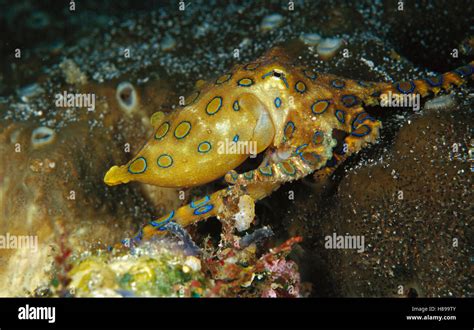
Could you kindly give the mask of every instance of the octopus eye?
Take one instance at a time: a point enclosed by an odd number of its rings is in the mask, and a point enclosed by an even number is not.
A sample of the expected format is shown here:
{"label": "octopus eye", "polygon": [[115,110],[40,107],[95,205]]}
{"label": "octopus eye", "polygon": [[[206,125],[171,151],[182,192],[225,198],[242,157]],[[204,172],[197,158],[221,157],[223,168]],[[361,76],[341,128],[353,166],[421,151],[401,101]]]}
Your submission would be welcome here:
{"label": "octopus eye", "polygon": [[273,76],[279,78],[283,77],[282,76],[282,73],[275,71],[273,71]]}

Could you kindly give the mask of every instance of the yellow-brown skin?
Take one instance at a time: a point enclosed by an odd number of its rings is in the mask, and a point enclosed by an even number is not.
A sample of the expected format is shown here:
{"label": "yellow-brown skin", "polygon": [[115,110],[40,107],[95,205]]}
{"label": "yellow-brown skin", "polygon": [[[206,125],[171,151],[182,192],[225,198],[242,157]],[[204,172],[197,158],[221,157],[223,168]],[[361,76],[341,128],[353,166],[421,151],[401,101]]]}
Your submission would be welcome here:
{"label": "yellow-brown skin", "polygon": [[[363,111],[362,104],[378,104],[380,94],[391,92],[395,95],[412,94],[418,93],[422,96],[448,90],[463,83],[465,78],[472,75],[474,63],[429,80],[418,80],[393,84],[355,81],[317,72],[294,64],[281,48],[274,48],[254,62],[237,66],[230,72],[209,83],[201,84],[201,90],[192,93],[187,99],[185,106],[168,116],[158,112],[151,118],[156,131],[139,153],[126,166],[112,166],[103,179],[109,185],[138,181],[165,187],[187,187],[205,184],[225,175],[226,180],[233,185],[227,190],[221,190],[193,204],[185,206],[147,226],[139,233],[139,238],[152,236],[169,221],[175,221],[184,226],[223,212],[224,200],[234,195],[246,194],[257,200],[263,198],[279,187],[282,183],[298,179],[319,169],[321,173],[329,174],[334,169],[325,165],[333,156],[337,164],[367,144],[376,141],[381,124]],[[233,141],[237,134],[239,142],[256,142],[256,153],[267,151],[266,161],[256,170],[239,175],[232,170],[248,159],[249,154],[219,153],[219,144]],[[345,132],[346,153],[342,155],[332,152],[337,142],[331,137],[334,129]]]}

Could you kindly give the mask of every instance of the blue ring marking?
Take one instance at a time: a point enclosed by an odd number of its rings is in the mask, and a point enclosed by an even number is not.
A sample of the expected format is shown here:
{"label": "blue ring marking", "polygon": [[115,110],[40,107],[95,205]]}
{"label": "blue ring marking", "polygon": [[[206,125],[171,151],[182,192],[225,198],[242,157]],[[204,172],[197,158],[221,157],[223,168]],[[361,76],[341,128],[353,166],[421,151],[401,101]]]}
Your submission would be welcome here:
{"label": "blue ring marking", "polygon": [[[204,142],[199,143],[198,148],[198,152],[201,153],[205,153],[209,152],[212,148],[212,147],[211,143],[207,141],[202,141]],[[204,144],[209,146],[209,149],[205,151],[201,151],[200,148],[201,150],[201,145],[205,145]]]}
{"label": "blue ring marking", "polygon": [[139,242],[142,240],[143,236],[143,229],[144,228],[140,229],[139,233],[134,237],[134,241]]}
{"label": "blue ring marking", "polygon": [[358,104],[358,101],[356,96],[348,94],[349,95],[343,95],[341,98],[342,103],[347,107],[352,107],[357,104]]}
{"label": "blue ring marking", "polygon": [[[215,84],[219,85],[224,83],[228,81],[232,78],[232,74],[230,73],[226,74],[225,74],[220,77],[217,78],[215,82]],[[219,79],[225,76],[228,77],[224,80],[219,82]]]}
{"label": "blue ring marking", "polygon": [[354,118],[351,124],[351,128],[352,130],[356,130],[356,124],[361,124],[361,123],[358,117],[362,114],[363,114],[363,112],[358,114],[354,117]]}
{"label": "blue ring marking", "polygon": [[375,98],[380,97],[381,93],[381,91],[375,91],[370,95],[373,97],[377,97]]}
{"label": "blue ring marking", "polygon": [[438,87],[442,85],[444,80],[444,79],[443,75],[439,75],[435,77],[431,77],[425,78],[425,81],[432,87]]}
{"label": "blue ring marking", "polygon": [[210,200],[210,196],[208,195],[207,195],[201,199],[203,199],[203,200],[197,204],[195,204],[195,201],[193,201],[190,203],[190,207],[194,209],[198,208],[207,204]]}
{"label": "blue ring marking", "polygon": [[194,215],[201,215],[207,213],[213,209],[215,207],[211,204],[210,204],[199,207],[193,211]]}
{"label": "blue ring marking", "polygon": [[265,176],[272,176],[273,174],[272,167],[270,166],[264,166],[266,167],[261,167],[258,169],[261,174]]}
{"label": "blue ring marking", "polygon": [[295,153],[296,154],[298,155],[301,154],[302,151],[300,151],[304,149],[309,145],[306,143],[304,144],[303,144],[296,148]]}
{"label": "blue ring marking", "polygon": [[[159,156],[157,160],[157,165],[161,168],[167,168],[171,167],[174,161],[171,155],[167,154],[163,154]],[[159,163],[159,159],[164,156],[168,156],[171,160],[171,163],[167,166],[161,166]]]}
{"label": "blue ring marking", "polygon": [[233,109],[234,111],[238,111],[240,110],[240,106],[237,100],[233,103]]}
{"label": "blue ring marking", "polygon": [[398,82],[396,83],[396,87],[398,91],[404,94],[408,94],[412,93],[415,89],[416,86],[415,85],[413,81],[409,81],[405,82],[410,84],[410,88],[407,90],[402,89],[400,84],[404,82]]}
{"label": "blue ring marking", "polygon": [[324,136],[323,132],[319,131],[316,131],[313,135],[313,140],[312,138],[313,144],[317,145],[322,143],[323,141],[317,143],[317,141],[316,143],[318,137],[321,136],[324,138]]}
{"label": "blue ring marking", "polygon": [[271,71],[267,73],[262,76],[262,79],[264,79],[269,76],[272,75],[273,75],[273,71]]}
{"label": "blue ring marking", "polygon": [[359,81],[358,79],[357,84],[363,87],[368,88],[372,87],[372,83],[360,80]]}
{"label": "blue ring marking", "polygon": [[331,85],[335,88],[337,89],[341,89],[345,87],[345,82],[343,80],[337,79],[335,79],[331,81]]}
{"label": "blue ring marking", "polygon": [[278,97],[276,99],[275,97],[274,103],[276,107],[276,108],[280,108],[280,107],[282,103],[281,99]]}
{"label": "blue ring marking", "polygon": [[163,220],[159,221],[160,222],[155,221],[151,221],[150,223],[153,227],[157,227],[160,230],[165,225],[171,221],[175,214],[175,213],[174,209],[168,216],[168,217]]}
{"label": "blue ring marking", "polygon": [[244,173],[243,176],[245,179],[249,180],[253,179],[254,175],[254,171],[251,171]]}
{"label": "blue ring marking", "polygon": [[[236,83],[240,86],[243,87],[249,87],[253,85],[254,84],[254,80],[250,78],[246,77],[242,78]],[[245,84],[241,83],[242,79],[243,80],[246,79],[250,80],[250,82]]]}
{"label": "blue ring marking", "polygon": [[[129,173],[134,174],[140,174],[146,171],[147,167],[147,162],[145,158],[143,157],[138,157],[135,161],[130,164],[127,170],[128,170]],[[145,165],[144,169],[140,172],[133,172],[130,170],[130,166],[136,161],[139,159],[143,159],[143,160],[145,164]]]}
{"label": "blue ring marking", "polygon": [[308,78],[312,80],[315,80],[317,78],[317,74],[314,72],[310,70],[306,69],[304,71],[303,69],[303,74]]}
{"label": "blue ring marking", "polygon": [[[268,72],[263,75],[262,74],[262,79],[264,79],[269,76],[273,76],[275,72],[273,69],[272,71]],[[279,77],[276,77],[283,81],[287,88],[289,88],[289,87],[288,83],[286,79],[283,75],[283,73],[280,74],[283,76]]]}
{"label": "blue ring marking", "polygon": [[[303,81],[300,80],[296,82],[294,87],[296,91],[302,94],[307,90],[307,86],[306,85]],[[303,84],[303,89],[299,89],[298,86],[298,84],[301,84],[299,83]]]}
{"label": "blue ring marking", "polygon": [[286,134],[287,129],[290,125],[292,127],[291,136],[289,137],[290,139],[293,134],[295,130],[295,124],[291,121],[289,121],[285,126],[283,133],[284,133],[284,137],[287,137],[285,136]]}
{"label": "blue ring marking", "polygon": [[[218,112],[219,112],[222,107],[223,103],[223,98],[219,96],[215,96],[208,102],[205,108],[205,112],[209,115],[214,115]],[[212,101],[216,100],[214,99],[218,99],[219,100],[219,104],[217,108],[218,109],[211,113],[208,110],[209,105]]]}
{"label": "blue ring marking", "polygon": [[233,138],[233,142],[238,142],[239,138],[239,136],[237,133]]}
{"label": "blue ring marking", "polygon": [[[260,63],[249,63],[245,65],[244,68],[246,70],[253,71],[260,66]],[[251,68],[248,67],[252,65],[256,65],[255,67]]]}
{"label": "blue ring marking", "polygon": [[367,128],[367,131],[366,132],[361,134],[353,132],[351,132],[351,136],[352,135],[356,137],[363,137],[367,135],[371,132],[371,128],[369,126],[365,125],[361,126],[358,128],[363,127]]}
{"label": "blue ring marking", "polygon": [[[330,102],[326,100],[320,100],[315,102],[311,105],[311,112],[312,110],[313,114],[315,114],[319,115],[324,113],[328,108],[330,104]],[[316,112],[314,111],[314,107],[318,104],[322,102],[324,102],[326,103],[326,107],[321,111],[320,112]]]}
{"label": "blue ring marking", "polygon": [[236,171],[232,170],[227,173],[228,174],[229,174],[233,180],[234,181],[236,181],[238,178],[238,173]]}
{"label": "blue ring marking", "polygon": [[[369,120],[373,122],[375,121],[375,119],[365,112],[360,112],[360,113],[356,115],[356,116],[352,122],[351,126],[352,128],[352,130],[356,130],[358,128],[354,125],[357,124],[355,123],[362,124],[367,120]],[[363,118],[358,118],[362,116],[366,116]]]}
{"label": "blue ring marking", "polygon": [[[178,139],[179,140],[183,139],[187,136],[188,136],[192,128],[192,124],[188,121],[183,121],[179,123],[176,127],[173,133],[174,137]],[[182,124],[185,123],[189,124],[189,129],[186,134],[181,137],[176,136],[176,128]]]}
{"label": "blue ring marking", "polygon": [[192,104],[196,101],[200,94],[200,91],[195,91],[191,93],[188,97],[188,99],[191,95],[196,94],[196,95],[193,99],[193,100],[187,103],[186,104],[186,99],[185,102],[184,106],[188,106]]}
{"label": "blue ring marking", "polygon": [[321,160],[321,157],[317,154],[314,152],[309,153],[314,156],[316,158],[315,162],[312,162],[304,158],[304,157],[303,153],[300,154],[300,158],[306,163],[310,165],[314,165],[315,164]]}
{"label": "blue ring marking", "polygon": [[335,112],[335,115],[339,122],[343,124],[345,123],[345,112],[342,110],[337,109]]}
{"label": "blue ring marking", "polygon": [[[166,136],[169,131],[171,127],[170,123],[167,121],[165,121],[158,127],[154,136],[155,139],[160,141],[161,140]],[[156,135],[158,132],[165,124],[167,126],[166,130],[161,136],[157,138]]]}

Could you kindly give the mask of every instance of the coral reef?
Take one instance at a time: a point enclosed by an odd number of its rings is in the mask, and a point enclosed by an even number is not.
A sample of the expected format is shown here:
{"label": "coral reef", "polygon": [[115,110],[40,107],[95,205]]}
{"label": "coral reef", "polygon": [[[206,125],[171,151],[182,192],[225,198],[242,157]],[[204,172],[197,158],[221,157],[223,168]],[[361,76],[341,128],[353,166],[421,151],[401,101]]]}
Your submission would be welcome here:
{"label": "coral reef", "polygon": [[41,287],[40,294],[36,290],[35,295],[48,296],[98,297],[125,297],[140,296],[163,297],[211,297],[234,296],[265,297],[300,297],[301,292],[298,268],[294,262],[286,260],[286,256],[291,251],[292,245],[302,240],[297,237],[289,240],[261,256],[256,255],[256,245],[252,244],[242,249],[235,249],[231,247],[221,248],[214,254],[205,253],[201,257],[187,255],[179,241],[168,239],[149,241],[131,249],[112,250],[114,249],[89,251],[77,256],[69,255],[70,249],[58,255],[49,285]]}

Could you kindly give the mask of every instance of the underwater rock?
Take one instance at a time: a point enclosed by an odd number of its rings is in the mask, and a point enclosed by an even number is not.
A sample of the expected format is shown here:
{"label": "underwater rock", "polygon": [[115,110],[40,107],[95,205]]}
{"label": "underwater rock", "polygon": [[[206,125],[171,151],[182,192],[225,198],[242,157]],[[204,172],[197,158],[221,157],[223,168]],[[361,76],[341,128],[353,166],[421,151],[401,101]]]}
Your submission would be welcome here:
{"label": "underwater rock", "polygon": [[[0,122],[0,176],[1,180],[0,206],[2,210],[1,233],[10,233],[23,236],[30,235],[37,237],[37,252],[32,253],[27,249],[10,250],[0,249],[0,256],[5,266],[0,269],[0,294],[4,296],[24,295],[25,290],[32,292],[48,280],[48,271],[53,261],[51,255],[61,236],[67,233],[67,243],[77,251],[92,249],[97,245],[115,244],[136,231],[136,222],[146,214],[150,215],[154,204],[159,209],[171,207],[178,202],[176,190],[154,188],[108,190],[102,183],[104,171],[111,159],[125,159],[127,151],[132,152],[140,147],[140,142],[147,134],[147,125],[141,118],[153,109],[147,106],[130,116],[125,116],[115,98],[115,89],[111,85],[93,86],[85,84],[83,89],[92,89],[99,99],[106,97],[107,102],[98,101],[95,112],[89,112],[85,109],[60,109],[53,106],[44,107],[44,116],[50,124],[68,117],[67,124],[46,126],[31,120],[27,122],[15,122],[7,119]],[[163,89],[153,95],[145,88],[142,95],[160,99]],[[108,148],[112,135],[119,148]],[[120,201],[116,206],[112,201],[119,196]],[[113,129],[114,124],[122,126],[122,130]],[[116,216],[127,212],[128,216]],[[137,204],[141,207],[140,213]]]}
{"label": "underwater rock", "polygon": [[[48,275],[46,271],[51,263],[51,249],[57,242],[58,236],[67,231],[69,243],[77,249],[86,248],[95,242],[111,242],[121,239],[122,235],[131,229],[130,219],[117,222],[116,217],[106,211],[112,205],[102,198],[105,190],[96,187],[93,180],[85,185],[84,176],[95,177],[99,183],[102,175],[101,165],[106,163],[106,155],[98,156],[95,149],[98,145],[91,141],[101,141],[97,135],[91,140],[87,139],[88,125],[80,124],[73,125],[56,133],[47,128],[34,129],[35,125],[18,123],[9,125],[0,135],[0,152],[4,155],[8,155],[8,162],[3,157],[0,169],[2,180],[2,188],[0,192],[0,201],[3,212],[2,218],[8,220],[1,223],[2,233],[8,232],[23,236],[30,235],[37,237],[37,252],[33,253],[21,250],[0,250],[0,257],[7,258],[0,272],[0,291],[2,295],[22,295],[23,289],[32,290],[40,284],[40,278],[46,281]],[[85,158],[98,172],[81,173]],[[115,233],[109,228],[121,228],[122,233]],[[12,134],[16,135],[14,144],[9,141]],[[117,210],[127,207],[124,203],[122,207],[111,207]],[[12,281],[19,281],[21,285],[11,285]]]}
{"label": "underwater rock", "polygon": [[[468,277],[469,269],[469,247],[455,242],[468,242],[470,233],[469,225],[472,221],[472,212],[469,205],[472,198],[472,187],[466,146],[463,141],[469,141],[472,120],[466,120],[469,107],[465,106],[457,109],[452,107],[447,110],[426,112],[422,115],[411,116],[401,128],[386,123],[383,133],[390,135],[395,134],[393,143],[378,145],[344,166],[334,195],[323,194],[324,197],[317,197],[316,207],[299,201],[291,209],[297,210],[293,218],[301,219],[299,231],[305,231],[313,243],[303,247],[306,251],[305,260],[311,259],[316,268],[310,269],[303,266],[301,277],[316,276],[320,285],[312,295],[365,296],[375,297],[386,296],[400,296],[400,285],[404,295],[413,288],[420,297],[466,297],[470,294]],[[359,253],[349,249],[326,249],[325,236],[334,234],[364,236],[365,251]],[[366,187],[364,193],[360,194],[362,186]],[[312,223],[302,219],[312,219]]]}

